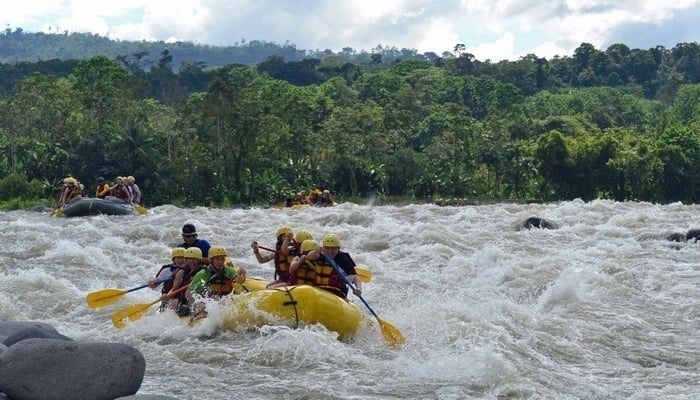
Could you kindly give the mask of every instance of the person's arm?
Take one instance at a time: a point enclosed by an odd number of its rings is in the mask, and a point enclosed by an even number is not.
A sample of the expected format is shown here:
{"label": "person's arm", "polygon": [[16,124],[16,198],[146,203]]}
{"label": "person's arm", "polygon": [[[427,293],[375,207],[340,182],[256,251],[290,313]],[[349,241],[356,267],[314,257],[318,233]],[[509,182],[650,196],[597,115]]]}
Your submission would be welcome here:
{"label": "person's arm", "polygon": [[129,204],[133,204],[133,193],[131,189],[128,185],[125,185],[127,195],[128,199],[127,200]]}
{"label": "person's arm", "polygon": [[175,273],[172,279],[173,279],[173,284],[169,292],[161,296],[161,300],[171,299],[172,300],[173,299],[172,295],[175,290],[181,287],[183,280],[185,272],[184,269],[178,269]]}
{"label": "person's arm", "polygon": [[348,279],[353,283],[355,290],[354,288],[353,292],[356,296],[360,296],[362,293],[361,280],[358,275],[351,275],[353,276],[348,276]]}
{"label": "person's arm", "polygon": [[56,208],[60,208],[64,205],[65,205],[66,200],[68,191],[68,188],[64,188],[61,192],[61,194],[59,197],[58,203],[58,207]]}
{"label": "person's arm", "polygon": [[353,292],[356,296],[360,296],[362,292],[362,284],[360,279],[355,269],[356,264],[352,258],[349,253],[343,252],[339,252],[336,258],[337,263],[343,271],[347,276],[348,280],[353,284],[354,288]]}
{"label": "person's arm", "polygon": [[139,187],[137,186],[139,185],[134,184],[132,190],[133,188],[133,202],[138,204],[140,202],[141,196],[141,192]]}
{"label": "person's arm", "polygon": [[238,267],[234,265],[232,266],[226,267],[228,276],[232,277],[233,281],[236,283],[244,283],[246,278],[246,270],[242,267]]}
{"label": "person's arm", "polygon": [[308,260],[313,261],[318,259],[323,252],[322,251],[322,247],[318,244],[316,247],[307,253],[306,260]]}
{"label": "person's arm", "polygon": [[290,264],[290,274],[292,274],[296,273],[297,269],[306,261],[306,255],[300,255],[302,256],[298,256],[294,257],[294,258]]}
{"label": "person's arm", "polygon": [[196,273],[193,278],[186,292],[187,297],[191,304],[193,303],[194,299],[193,295],[200,295],[204,292],[205,286],[208,280],[209,276],[207,269],[203,269]]}
{"label": "person's arm", "polygon": [[289,248],[290,242],[294,235],[290,232],[288,232],[284,234],[283,239],[280,250],[280,253],[286,256],[289,255]]}
{"label": "person's arm", "polygon": [[261,255],[259,250],[259,246],[257,241],[253,241],[251,244],[251,249],[252,247],[256,260],[261,264],[266,263],[274,259],[274,255]]}

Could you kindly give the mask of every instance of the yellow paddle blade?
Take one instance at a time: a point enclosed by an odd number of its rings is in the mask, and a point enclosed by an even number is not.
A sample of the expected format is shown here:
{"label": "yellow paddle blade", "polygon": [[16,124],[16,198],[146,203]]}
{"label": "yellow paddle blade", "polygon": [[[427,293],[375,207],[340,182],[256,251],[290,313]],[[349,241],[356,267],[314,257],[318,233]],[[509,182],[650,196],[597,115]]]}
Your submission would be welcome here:
{"label": "yellow paddle blade", "polygon": [[399,329],[391,324],[377,317],[383,337],[387,343],[393,346],[404,344],[406,341],[406,339]]}
{"label": "yellow paddle blade", "polygon": [[363,283],[367,283],[371,281],[372,277],[372,272],[363,267],[357,266],[356,265],[355,270],[360,279]]}
{"label": "yellow paddle blade", "polygon": [[97,308],[106,306],[112,304],[117,301],[120,297],[128,292],[127,290],[119,289],[104,289],[92,292],[87,294],[86,299],[87,303],[90,308]]}
{"label": "yellow paddle blade", "polygon": [[128,319],[133,322],[139,320],[148,310],[151,306],[161,301],[160,298],[150,303],[144,303],[131,305],[127,307],[112,314],[111,319],[114,326],[119,329],[124,328]]}
{"label": "yellow paddle blade", "polygon": [[50,216],[60,218],[64,217],[64,214],[62,209],[55,209],[51,214]]}
{"label": "yellow paddle blade", "polygon": [[148,214],[148,210],[144,207],[140,205],[136,204],[133,205],[133,206],[137,213],[141,215],[146,215]]}

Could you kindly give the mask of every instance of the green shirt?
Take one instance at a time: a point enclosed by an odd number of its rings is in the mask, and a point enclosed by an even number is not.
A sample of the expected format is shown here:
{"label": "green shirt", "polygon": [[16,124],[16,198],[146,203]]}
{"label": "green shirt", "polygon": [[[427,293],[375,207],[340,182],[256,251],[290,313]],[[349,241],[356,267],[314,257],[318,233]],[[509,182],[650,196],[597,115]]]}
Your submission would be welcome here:
{"label": "green shirt", "polygon": [[[210,268],[206,268],[196,273],[191,282],[188,289],[191,293],[202,294],[209,284],[210,280],[217,274]],[[224,266],[223,273],[226,280],[230,280],[238,274],[238,269],[234,267],[228,266]]]}

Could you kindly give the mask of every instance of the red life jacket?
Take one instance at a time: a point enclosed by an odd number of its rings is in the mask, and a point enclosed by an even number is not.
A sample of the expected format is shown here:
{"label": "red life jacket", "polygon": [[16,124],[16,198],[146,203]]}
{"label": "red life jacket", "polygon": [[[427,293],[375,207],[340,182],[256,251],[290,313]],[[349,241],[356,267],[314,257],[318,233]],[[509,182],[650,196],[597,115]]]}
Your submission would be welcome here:
{"label": "red life jacket", "polygon": [[329,263],[328,264],[321,260],[318,260],[313,263],[314,267],[314,286],[319,286],[328,289],[342,297],[345,297],[346,293],[346,284],[342,278]]}
{"label": "red life jacket", "polygon": [[156,275],[156,277],[159,276],[162,271],[166,269],[169,269],[171,274],[170,279],[164,282],[162,288],[161,293],[164,294],[169,293],[173,286],[173,282],[174,280],[175,274],[178,268],[175,264],[169,264],[167,265],[163,265]]}
{"label": "red life jacket", "polygon": [[115,189],[115,191],[114,196],[119,199],[124,201],[127,202],[129,201],[129,194],[128,190],[125,186],[121,185],[118,185]]}

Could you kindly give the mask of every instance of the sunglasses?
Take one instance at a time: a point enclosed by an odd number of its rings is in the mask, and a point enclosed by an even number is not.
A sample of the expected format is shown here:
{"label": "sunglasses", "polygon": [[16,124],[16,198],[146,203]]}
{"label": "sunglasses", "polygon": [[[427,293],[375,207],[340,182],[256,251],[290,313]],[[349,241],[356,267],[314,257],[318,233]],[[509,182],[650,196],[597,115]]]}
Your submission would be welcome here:
{"label": "sunglasses", "polygon": [[196,237],[196,234],[184,234],[182,235],[183,237],[184,238]]}

